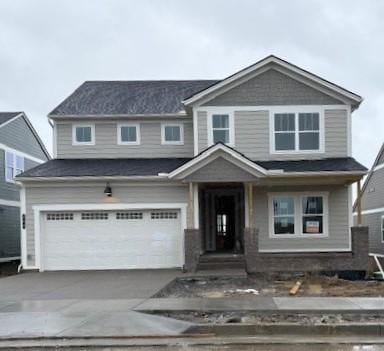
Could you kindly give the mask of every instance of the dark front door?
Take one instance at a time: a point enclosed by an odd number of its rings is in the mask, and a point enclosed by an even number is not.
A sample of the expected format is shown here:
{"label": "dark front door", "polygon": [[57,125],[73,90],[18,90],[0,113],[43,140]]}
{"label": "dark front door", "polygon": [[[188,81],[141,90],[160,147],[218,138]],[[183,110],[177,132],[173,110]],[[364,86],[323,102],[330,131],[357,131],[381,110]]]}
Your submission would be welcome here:
{"label": "dark front door", "polygon": [[201,225],[203,232],[204,243],[203,244],[206,252],[242,252],[242,235],[244,224],[244,195],[242,186],[229,186],[223,187],[211,186],[207,186],[201,189],[200,199],[201,217],[202,221]]}
{"label": "dark front door", "polygon": [[215,206],[214,210],[215,216],[215,231],[216,251],[234,251],[236,230],[235,203],[235,195],[217,195],[215,198]]}

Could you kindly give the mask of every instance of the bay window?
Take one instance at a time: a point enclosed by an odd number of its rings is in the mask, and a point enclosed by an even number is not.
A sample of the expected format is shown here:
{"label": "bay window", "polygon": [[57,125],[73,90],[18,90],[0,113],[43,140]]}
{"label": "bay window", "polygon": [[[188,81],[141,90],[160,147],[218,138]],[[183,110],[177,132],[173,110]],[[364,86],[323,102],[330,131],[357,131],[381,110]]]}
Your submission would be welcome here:
{"label": "bay window", "polygon": [[295,193],[291,194],[281,194],[277,195],[271,194],[269,203],[270,209],[270,234],[274,237],[288,237],[292,236],[297,237],[304,236],[302,237],[321,235],[327,235],[327,231],[328,215],[327,211],[328,205],[328,199],[327,194],[306,194]]}

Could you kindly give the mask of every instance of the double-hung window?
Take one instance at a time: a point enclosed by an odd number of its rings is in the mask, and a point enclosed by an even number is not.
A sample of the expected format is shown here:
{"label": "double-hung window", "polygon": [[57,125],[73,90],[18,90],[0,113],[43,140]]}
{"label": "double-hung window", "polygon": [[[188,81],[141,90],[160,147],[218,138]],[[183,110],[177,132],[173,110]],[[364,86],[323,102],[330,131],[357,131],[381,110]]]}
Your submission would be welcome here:
{"label": "double-hung window", "polygon": [[212,117],[212,138],[213,144],[220,142],[225,144],[229,144],[230,142],[230,126],[229,115],[227,114],[213,114]]}
{"label": "double-hung window", "polygon": [[73,125],[72,133],[72,137],[73,145],[95,145],[95,126],[93,125]]}
{"label": "double-hung window", "polygon": [[140,126],[137,124],[120,124],[122,125],[118,125],[118,144],[123,145],[139,145],[140,143]]}
{"label": "double-hung window", "polygon": [[23,172],[24,170],[24,157],[15,154],[7,151],[5,154],[5,178],[7,182],[14,182],[14,177]]}
{"label": "double-hung window", "polygon": [[280,235],[281,234],[295,234],[295,202],[293,197],[287,196],[278,196],[273,198],[273,222],[274,234]]}
{"label": "double-hung window", "polygon": [[326,210],[328,205],[326,194],[295,194],[270,195],[270,228],[271,236],[276,237],[285,237],[296,236],[294,237],[306,236],[327,235],[328,214]]}
{"label": "double-hung window", "polygon": [[174,124],[170,123],[168,124],[162,124],[161,135],[162,140],[162,144],[178,145],[182,145],[184,142],[184,133],[183,124]]}
{"label": "double-hung window", "polygon": [[320,112],[303,112],[298,113],[294,112],[288,113],[274,113],[273,118],[273,123],[274,127],[273,134],[273,151],[278,153],[301,152],[321,152],[321,129]]}

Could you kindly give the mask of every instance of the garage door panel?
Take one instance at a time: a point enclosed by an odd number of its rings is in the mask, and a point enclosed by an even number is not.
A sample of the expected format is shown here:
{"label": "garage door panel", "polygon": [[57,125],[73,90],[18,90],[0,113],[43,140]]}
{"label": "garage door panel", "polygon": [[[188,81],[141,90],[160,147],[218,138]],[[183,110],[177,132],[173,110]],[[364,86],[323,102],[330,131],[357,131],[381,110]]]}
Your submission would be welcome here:
{"label": "garage door panel", "polygon": [[101,212],[70,212],[42,213],[42,264],[44,270],[103,269],[154,268],[182,267],[183,262],[182,248],[183,238],[179,211],[174,210],[162,211],[155,210],[151,211],[110,211],[106,214]]}

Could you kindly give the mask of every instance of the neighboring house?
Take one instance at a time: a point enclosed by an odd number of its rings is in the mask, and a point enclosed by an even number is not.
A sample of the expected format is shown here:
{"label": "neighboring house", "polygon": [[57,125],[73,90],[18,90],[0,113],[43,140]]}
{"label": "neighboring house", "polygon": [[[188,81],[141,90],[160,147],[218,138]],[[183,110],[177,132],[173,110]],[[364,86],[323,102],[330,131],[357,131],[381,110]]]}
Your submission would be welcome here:
{"label": "neighboring house", "polygon": [[367,235],[363,228],[353,228],[351,184],[366,175],[366,169],[352,158],[351,114],[361,103],[362,97],[274,56],[268,57],[222,80],[146,81],[86,81],[49,114],[54,134],[54,159],[17,177],[23,186],[22,192],[26,226],[22,233],[22,264],[25,269],[54,270],[153,268],[183,267],[187,270],[210,266],[239,265],[245,260],[247,271],[291,270],[365,270],[367,261]]}
{"label": "neighboring house", "polygon": [[15,182],[14,177],[19,174],[49,160],[50,157],[43,144],[27,117],[23,112],[0,112],[0,219],[0,262],[18,259],[20,259],[20,202],[19,187]]}
{"label": "neighboring house", "polygon": [[[384,255],[384,142],[381,148],[370,171],[369,172],[361,190],[361,204],[362,224],[369,228],[369,249],[370,253],[374,253]],[[355,221],[357,224],[357,218],[358,200],[355,201],[354,208]]]}

